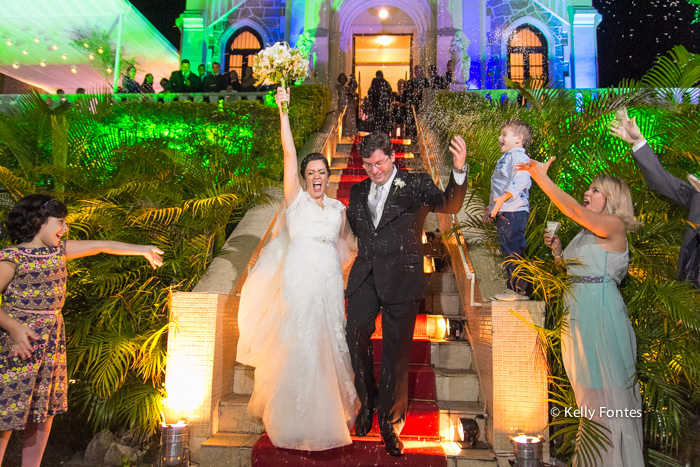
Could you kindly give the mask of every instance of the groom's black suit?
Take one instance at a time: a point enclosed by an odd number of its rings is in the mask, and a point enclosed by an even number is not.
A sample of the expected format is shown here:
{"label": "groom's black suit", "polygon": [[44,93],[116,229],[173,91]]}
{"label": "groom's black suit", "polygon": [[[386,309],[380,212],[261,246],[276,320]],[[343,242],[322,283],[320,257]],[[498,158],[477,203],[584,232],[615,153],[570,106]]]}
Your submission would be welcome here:
{"label": "groom's black suit", "polygon": [[[346,293],[348,300],[347,339],[355,376],[355,385],[362,404],[361,412],[370,410],[378,403],[378,417],[381,434],[385,436],[391,433],[399,435],[405,423],[408,399],[408,366],[416,315],[421,301],[425,296],[425,278],[423,270],[422,228],[428,212],[457,213],[461,208],[466,191],[466,183],[457,186],[452,175],[444,193],[436,187],[429,175],[408,173],[399,169],[392,183],[378,224],[375,229],[367,202],[372,181],[368,179],[351,187],[347,218],[359,244],[359,251],[350,273]],[[375,329],[375,319],[382,308],[382,356],[378,394],[374,384],[372,350],[370,338]]]}

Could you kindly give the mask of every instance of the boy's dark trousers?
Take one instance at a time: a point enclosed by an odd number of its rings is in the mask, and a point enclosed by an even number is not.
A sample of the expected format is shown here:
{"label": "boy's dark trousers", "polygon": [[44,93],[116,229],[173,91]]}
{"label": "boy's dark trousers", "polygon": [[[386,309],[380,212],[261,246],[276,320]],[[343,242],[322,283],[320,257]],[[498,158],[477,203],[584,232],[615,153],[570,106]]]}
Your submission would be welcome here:
{"label": "boy's dark trousers", "polygon": [[[499,212],[496,218],[496,225],[500,247],[504,260],[515,259],[519,259],[523,257],[526,246],[525,233],[529,216],[529,212],[525,211],[518,211],[514,212]],[[522,295],[529,295],[528,287],[528,283],[520,277],[514,275],[515,265],[510,262],[505,262],[505,267],[507,275],[507,287],[512,290]]]}

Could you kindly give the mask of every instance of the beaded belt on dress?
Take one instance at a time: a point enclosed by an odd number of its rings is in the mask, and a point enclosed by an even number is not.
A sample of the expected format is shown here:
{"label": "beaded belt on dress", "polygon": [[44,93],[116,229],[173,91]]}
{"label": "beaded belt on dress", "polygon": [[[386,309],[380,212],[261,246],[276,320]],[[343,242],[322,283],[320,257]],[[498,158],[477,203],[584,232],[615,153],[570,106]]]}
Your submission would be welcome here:
{"label": "beaded belt on dress", "polygon": [[8,305],[8,307],[14,310],[27,313],[42,314],[49,314],[54,315],[58,314],[61,310],[60,309],[56,310],[28,310],[15,307],[11,305]]}
{"label": "beaded belt on dress", "polygon": [[603,283],[605,279],[605,277],[601,276],[572,276],[569,278],[571,283]]}

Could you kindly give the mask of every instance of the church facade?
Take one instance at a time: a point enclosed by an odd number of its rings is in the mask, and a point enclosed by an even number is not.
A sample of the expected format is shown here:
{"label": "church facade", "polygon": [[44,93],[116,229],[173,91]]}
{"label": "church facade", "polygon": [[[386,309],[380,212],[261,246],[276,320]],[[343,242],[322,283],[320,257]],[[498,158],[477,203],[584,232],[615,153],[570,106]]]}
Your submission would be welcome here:
{"label": "church facade", "polygon": [[567,88],[594,88],[598,86],[596,29],[602,18],[592,5],[592,0],[188,0],[186,10],[177,21],[182,33],[181,58],[188,58],[193,64],[219,62],[223,71],[235,70],[240,77],[252,63],[252,57],[262,48],[277,41],[285,41],[308,52],[312,63],[311,76],[317,83],[333,85],[339,73],[355,74],[363,88],[367,88],[376,70],[382,70],[393,87],[399,78],[410,78],[414,65],[436,66],[438,74],[443,75],[451,68],[453,83],[465,85],[472,89],[500,89],[505,87],[504,76],[520,82],[529,77],[543,76]]}

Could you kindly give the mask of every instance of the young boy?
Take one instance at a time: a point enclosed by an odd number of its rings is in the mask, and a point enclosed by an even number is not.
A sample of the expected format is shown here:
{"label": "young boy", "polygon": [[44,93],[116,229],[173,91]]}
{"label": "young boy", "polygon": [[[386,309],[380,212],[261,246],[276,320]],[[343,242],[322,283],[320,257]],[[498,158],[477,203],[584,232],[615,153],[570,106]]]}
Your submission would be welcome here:
{"label": "young boy", "polygon": [[[487,209],[491,218],[495,218],[500,247],[505,260],[522,258],[526,246],[525,231],[529,215],[529,189],[531,185],[530,175],[526,172],[513,170],[517,163],[527,164],[530,160],[525,151],[533,137],[532,128],[526,123],[520,120],[510,120],[503,124],[498,141],[502,155],[497,162],[491,181],[490,203]],[[500,301],[529,300],[526,281],[514,274],[515,265],[506,262],[505,267],[507,275],[507,292],[493,296]]]}

